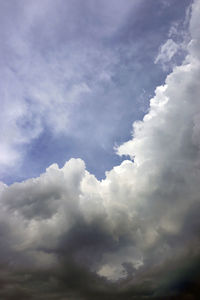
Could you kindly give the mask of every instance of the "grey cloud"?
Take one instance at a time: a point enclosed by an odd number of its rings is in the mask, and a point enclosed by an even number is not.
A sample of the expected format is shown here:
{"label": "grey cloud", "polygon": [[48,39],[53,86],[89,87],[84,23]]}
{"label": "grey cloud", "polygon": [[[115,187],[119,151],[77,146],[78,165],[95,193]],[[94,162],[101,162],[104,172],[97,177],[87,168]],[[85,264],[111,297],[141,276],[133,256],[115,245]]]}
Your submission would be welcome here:
{"label": "grey cloud", "polygon": [[[199,58],[191,47],[182,65],[175,68],[167,77],[164,85],[157,88],[151,101],[149,111],[142,121],[134,123],[133,139],[117,148],[120,155],[129,155],[133,161],[125,160],[106,174],[106,179],[99,181],[85,169],[84,161],[77,159],[71,159],[61,169],[55,164],[50,166],[42,176],[8,186],[1,184],[1,232],[0,279],[2,299],[57,299],[147,299],[196,299],[199,295],[199,228],[198,213],[200,201],[199,140],[199,105],[200,89],[199,85],[200,71]],[[194,11],[200,7],[200,0],[194,2],[190,24],[197,24],[197,18]],[[193,37],[193,30],[191,25],[190,30]]]}

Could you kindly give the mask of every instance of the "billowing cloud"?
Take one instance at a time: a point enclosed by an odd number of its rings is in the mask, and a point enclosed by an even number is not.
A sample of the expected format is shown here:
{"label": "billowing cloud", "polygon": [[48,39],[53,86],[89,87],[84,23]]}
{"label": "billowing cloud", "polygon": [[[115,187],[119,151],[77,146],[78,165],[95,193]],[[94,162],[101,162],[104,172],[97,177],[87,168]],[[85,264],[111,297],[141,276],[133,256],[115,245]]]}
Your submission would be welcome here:
{"label": "billowing cloud", "polygon": [[199,292],[199,231],[200,227],[198,213],[200,206],[200,128],[199,124],[200,110],[200,89],[199,80],[200,76],[199,37],[199,18],[197,13],[200,8],[200,0],[193,3],[189,28],[191,37],[187,50],[188,52],[182,65],[175,67],[162,86],[156,88],[155,95],[150,101],[150,108],[144,119],[133,124],[133,138],[117,148],[118,154],[130,157],[107,173],[105,179],[100,181],[86,170],[84,162],[80,159],[70,159],[61,169],[54,163],[41,176],[8,186],[2,183],[0,187],[1,192],[0,229],[0,282],[1,286],[0,295],[2,299],[81,299],[197,299]]}

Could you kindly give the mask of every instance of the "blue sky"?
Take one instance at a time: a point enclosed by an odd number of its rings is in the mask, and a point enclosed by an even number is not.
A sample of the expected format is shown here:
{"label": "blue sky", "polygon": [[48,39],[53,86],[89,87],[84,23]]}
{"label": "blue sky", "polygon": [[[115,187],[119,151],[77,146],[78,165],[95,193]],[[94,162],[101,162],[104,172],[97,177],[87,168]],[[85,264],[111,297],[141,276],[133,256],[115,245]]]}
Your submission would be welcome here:
{"label": "blue sky", "polygon": [[10,183],[34,176],[38,176],[42,172],[51,164],[55,162],[62,166],[66,160],[72,157],[80,157],[86,162],[87,168],[99,178],[104,178],[105,172],[123,160],[115,153],[114,147],[130,139],[133,121],[142,118],[147,111],[149,104],[149,100],[154,93],[155,87],[161,84],[166,76],[171,70],[174,63],[180,63],[183,57],[181,50],[172,57],[173,62],[168,62],[164,69],[161,61],[154,63],[160,48],[169,38],[170,29],[174,27],[180,29],[171,37],[175,41],[183,39],[179,31],[184,27],[186,9],[190,1],[186,0],[182,1],[121,1],[84,1],[49,1],[14,1],[1,4],[1,73],[2,81],[0,89],[2,106],[1,115],[1,138],[2,148],[0,161],[1,167],[1,180]]}

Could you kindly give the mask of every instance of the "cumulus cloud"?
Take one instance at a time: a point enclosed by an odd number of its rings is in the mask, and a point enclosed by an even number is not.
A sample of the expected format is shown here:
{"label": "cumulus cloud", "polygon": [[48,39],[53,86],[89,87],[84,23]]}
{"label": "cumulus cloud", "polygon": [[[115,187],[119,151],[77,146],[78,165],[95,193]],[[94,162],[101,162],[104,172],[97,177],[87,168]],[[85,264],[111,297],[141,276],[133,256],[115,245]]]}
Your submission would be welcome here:
{"label": "cumulus cloud", "polygon": [[80,159],[71,159],[61,169],[54,163],[41,176],[8,186],[2,183],[0,187],[1,194],[0,227],[0,281],[1,285],[0,296],[4,299],[110,299],[195,299],[198,295],[200,257],[199,224],[198,212],[200,207],[200,146],[199,141],[200,129],[199,125],[200,107],[199,103],[200,93],[199,80],[200,76],[199,45],[199,19],[196,12],[200,9],[200,1],[196,0],[193,4],[190,25],[191,40],[188,46],[188,53],[182,65],[175,68],[167,77],[164,85],[156,88],[155,95],[150,101],[150,108],[143,120],[133,123],[133,139],[118,147],[118,154],[131,157],[105,174],[105,180],[99,181],[86,170],[84,162]]}

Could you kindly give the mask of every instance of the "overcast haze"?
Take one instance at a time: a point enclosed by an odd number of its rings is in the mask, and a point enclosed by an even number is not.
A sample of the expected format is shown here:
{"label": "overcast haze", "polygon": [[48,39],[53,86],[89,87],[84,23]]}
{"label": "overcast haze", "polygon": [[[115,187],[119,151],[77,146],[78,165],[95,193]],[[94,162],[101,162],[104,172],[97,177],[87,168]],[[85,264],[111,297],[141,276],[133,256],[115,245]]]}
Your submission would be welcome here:
{"label": "overcast haze", "polygon": [[189,1],[167,0],[135,0],[125,1],[85,0],[1,1],[0,6],[1,25],[0,30],[0,99],[1,103],[0,122],[0,298],[4,300],[23,299],[43,300],[148,299],[199,299],[200,273],[200,241],[199,237],[200,179],[200,0]]}

